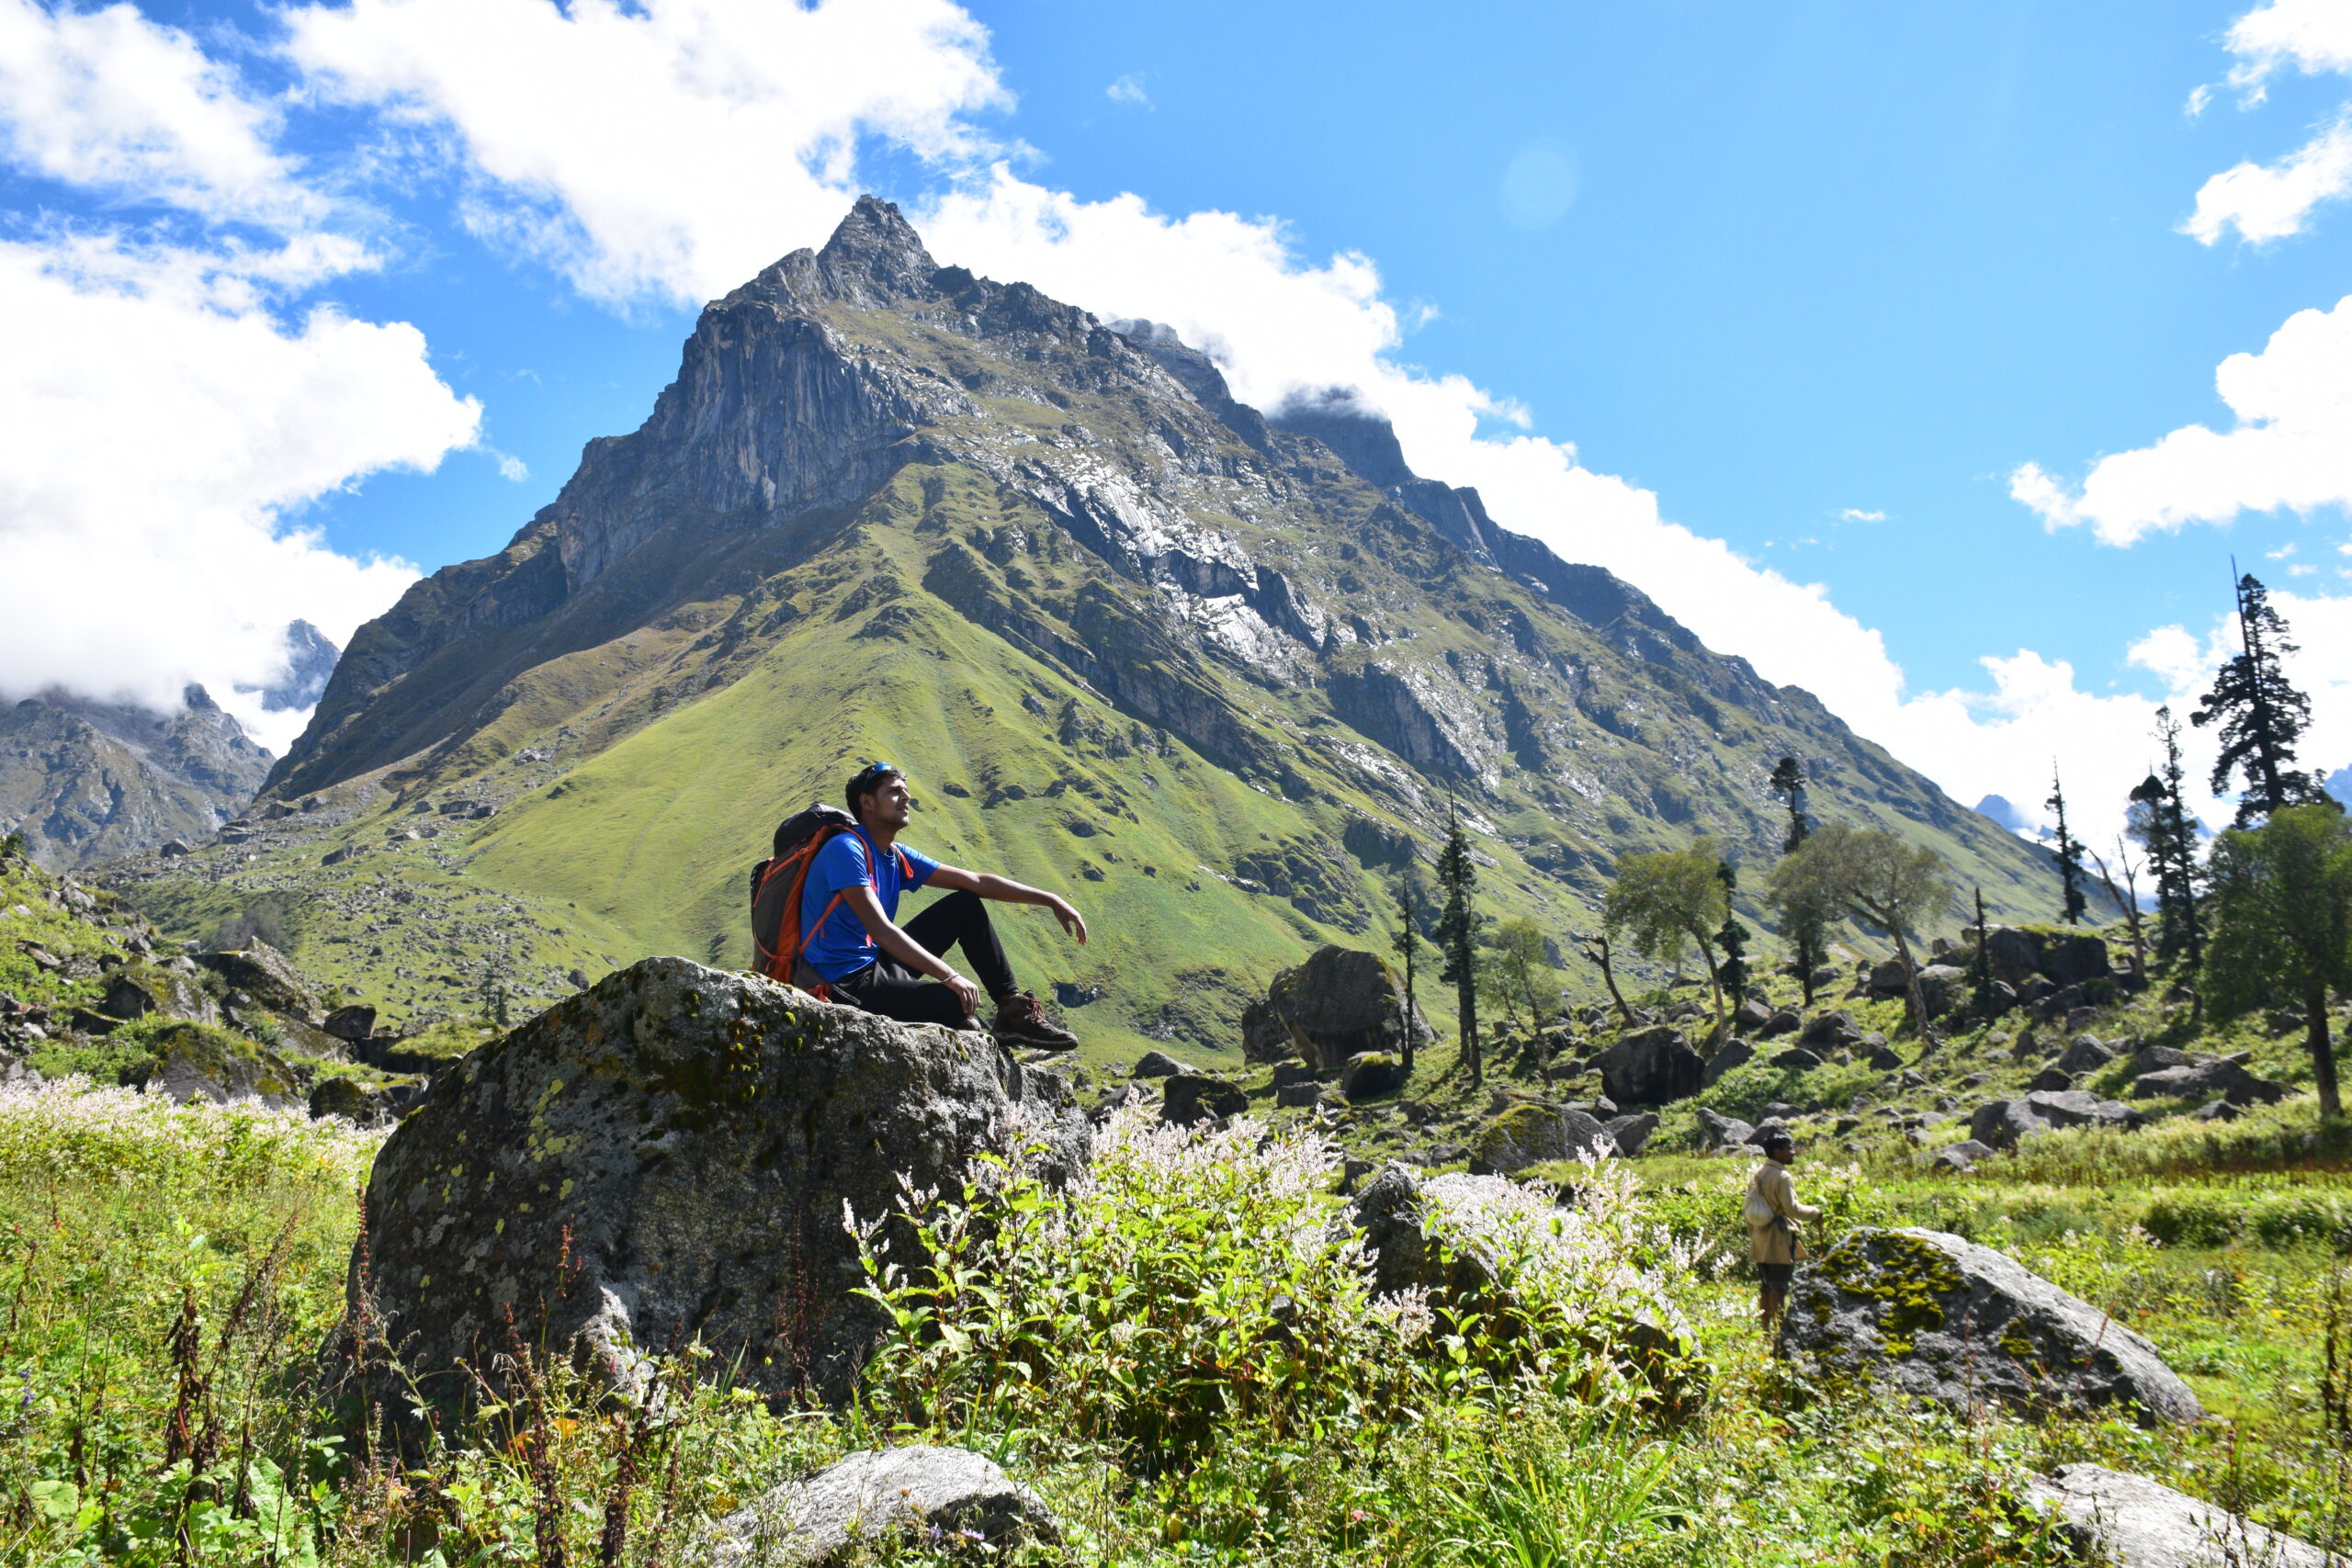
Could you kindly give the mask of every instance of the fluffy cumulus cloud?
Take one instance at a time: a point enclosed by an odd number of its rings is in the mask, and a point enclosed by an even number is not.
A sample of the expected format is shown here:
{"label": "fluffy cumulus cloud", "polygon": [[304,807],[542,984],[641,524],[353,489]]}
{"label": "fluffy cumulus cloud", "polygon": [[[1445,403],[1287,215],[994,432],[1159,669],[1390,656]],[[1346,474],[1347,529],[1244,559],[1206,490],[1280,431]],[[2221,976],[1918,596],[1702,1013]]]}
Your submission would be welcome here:
{"label": "fluffy cumulus cloud", "polygon": [[[2194,211],[2183,225],[2184,231],[2211,246],[2234,227],[2245,242],[2263,243],[2301,232],[2320,205],[2352,192],[2352,106],[2346,106],[2300,148],[2269,164],[2245,161],[2210,178],[2197,193]],[[2249,108],[2263,102],[2270,78],[2290,68],[2307,74],[2352,74],[2352,8],[2339,0],[2271,0],[2236,19],[2224,40],[2236,60],[2229,79]],[[2205,107],[2207,88],[2192,98],[2192,113]]]}
{"label": "fluffy cumulus cloud", "polygon": [[2301,310],[2279,327],[2261,352],[2233,354],[2216,370],[2216,389],[2237,421],[2227,432],[2193,424],[2169,433],[2153,446],[2101,457],[2075,491],[2030,461],[2011,474],[2010,493],[2053,526],[2088,525],[2106,544],[2129,545],[2151,532],[2177,529],[2190,523],[2225,523],[2245,511],[2291,510],[2300,513],[2352,502],[2352,295],[2328,310]]}
{"label": "fluffy cumulus cloud", "polygon": [[51,685],[169,705],[187,681],[202,682],[276,747],[290,739],[288,716],[266,717],[248,695],[283,672],[287,623],[306,617],[338,639],[389,604],[415,573],[403,564],[349,559],[286,519],[300,504],[387,466],[427,467],[476,437],[481,410],[440,382],[414,328],[353,321],[323,303],[290,309],[289,299],[374,261],[363,240],[324,225],[334,208],[274,146],[277,117],[184,33],[151,23],[128,5],[93,11],[0,0],[0,151],[20,172],[107,203],[108,225],[50,223],[0,246],[0,424],[11,436],[0,448],[0,677],[9,696]]}
{"label": "fluffy cumulus cloud", "polygon": [[233,705],[235,687],[266,684],[283,666],[286,623],[303,615],[343,642],[359,621],[383,609],[415,574],[402,564],[355,561],[281,521],[282,511],[385,466],[428,467],[474,436],[480,411],[436,378],[414,328],[355,321],[322,308],[293,326],[207,288],[202,266],[167,258],[94,267],[74,250],[0,244],[0,327],[12,347],[0,365],[0,426],[12,434],[0,457],[0,669],[16,693],[53,684],[170,705],[185,682],[199,679]]}
{"label": "fluffy cumulus cloud", "polygon": [[986,150],[968,116],[1004,100],[979,24],[949,0],[824,0],[809,6],[763,0],[652,0],[632,6],[595,0],[356,0],[347,6],[300,6],[286,12],[292,57],[320,91],[456,137],[474,184],[464,210],[470,228],[556,265],[586,295],[615,303],[644,296],[695,302],[723,293],[836,220],[853,194],[860,141],[878,137],[935,164],[953,164]]}
{"label": "fluffy cumulus cloud", "polygon": [[71,185],[145,201],[159,201],[216,219],[288,224],[314,220],[326,204],[298,179],[291,163],[272,148],[275,111],[242,94],[233,73],[205,56],[187,34],[151,24],[128,3],[92,11],[46,8],[28,0],[0,0],[0,151],[20,167]]}

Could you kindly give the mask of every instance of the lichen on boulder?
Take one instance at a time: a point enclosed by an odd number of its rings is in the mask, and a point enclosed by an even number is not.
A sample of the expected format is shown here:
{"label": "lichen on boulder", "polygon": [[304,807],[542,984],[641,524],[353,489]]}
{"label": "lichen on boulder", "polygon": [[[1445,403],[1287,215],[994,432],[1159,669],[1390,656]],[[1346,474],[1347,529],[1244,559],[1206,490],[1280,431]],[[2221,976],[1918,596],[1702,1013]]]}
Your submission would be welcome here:
{"label": "lichen on boulder", "polygon": [[2144,1422],[2195,1422],[2204,1415],[2199,1402],[2147,1340],[2006,1256],[1948,1234],[1922,1229],[1886,1230],[1858,1228],[1796,1275],[1781,1328],[1781,1347],[1799,1373],[1822,1385],[1856,1381],[1883,1383],[1963,1412],[1995,1403],[2030,1414],[2123,1410]]}
{"label": "lichen on boulder", "polygon": [[982,1159],[1038,1145],[1048,1179],[1066,1179],[1085,1159],[1085,1122],[1060,1077],[1017,1064],[985,1034],[893,1022],[758,978],[660,957],[618,972],[447,1068],[380,1151],[369,1187],[368,1224],[351,1271],[355,1316],[366,1313],[432,1397],[466,1393],[465,1367],[487,1375],[516,1342],[572,1352],[605,1377],[633,1381],[645,1352],[699,1338],[743,1386],[773,1394],[808,1388],[831,1400],[845,1398],[879,1324],[879,1307],[857,1293],[865,1281],[844,1210],[869,1223],[894,1212],[904,1187],[953,1192],[983,1172]]}

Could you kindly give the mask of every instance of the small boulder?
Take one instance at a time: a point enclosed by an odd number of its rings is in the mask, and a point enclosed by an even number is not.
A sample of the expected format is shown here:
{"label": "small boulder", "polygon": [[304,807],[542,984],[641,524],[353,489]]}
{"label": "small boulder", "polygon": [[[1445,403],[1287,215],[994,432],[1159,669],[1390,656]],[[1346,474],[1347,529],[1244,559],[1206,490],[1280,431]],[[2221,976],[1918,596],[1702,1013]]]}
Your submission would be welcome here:
{"label": "small boulder", "polygon": [[2086,1127],[2112,1130],[2134,1130],[2145,1123],[2146,1116],[2118,1100],[2103,1099],[2085,1089],[2069,1089],[2062,1091],[2030,1091],[2025,1099],[2032,1113],[2055,1128]]}
{"label": "small boulder", "polygon": [[1794,1032],[1802,1029],[1804,1021],[1801,1014],[1792,1010],[1781,1009],[1770,1014],[1756,1030],[1758,1039],[1770,1039]]}
{"label": "small boulder", "polygon": [[[1401,981],[1393,969],[1375,953],[1326,944],[1301,964],[1276,976],[1265,998],[1246,1009],[1242,1020],[1245,1056],[1251,1061],[1277,1059],[1295,1054],[1326,1073],[1337,1073],[1351,1056],[1366,1052],[1401,1055],[1408,1045]],[[1431,1040],[1434,1035],[1416,1007],[1409,1019],[1415,1043]]]}
{"label": "small boulder", "polygon": [[964,1449],[921,1445],[850,1455],[811,1477],[786,1484],[723,1520],[687,1562],[693,1568],[819,1568],[850,1560],[854,1545],[881,1545],[904,1533],[926,1542],[942,1538],[968,1540],[995,1556],[1028,1543],[1054,1544],[1061,1539],[1057,1521],[1036,1493],[1014,1482],[993,1461]]}
{"label": "small boulder", "polygon": [[279,952],[258,940],[243,950],[196,954],[195,962],[220,976],[231,989],[244,991],[265,1009],[317,1026],[322,1014],[319,999]]}
{"label": "small boulder", "polygon": [[2091,980],[2110,977],[2113,973],[2106,940],[2093,933],[2055,934],[2044,940],[2041,970],[2059,987],[2079,987]]}
{"label": "small boulder", "polygon": [[1306,1064],[1294,1060],[1274,1063],[1272,1077],[1272,1086],[1279,1089],[1300,1084],[1317,1081],[1317,1076]]}
{"label": "small boulder", "polygon": [[2051,1132],[2051,1123],[2038,1115],[2024,1100],[1992,1100],[1977,1108],[1971,1115],[1969,1125],[1971,1139],[1996,1150],[2013,1150],[2022,1139]]}
{"label": "small boulder", "polygon": [[1929,1157],[1929,1165],[1958,1172],[1967,1172],[1973,1170],[1976,1162],[1996,1152],[1984,1144],[1971,1139],[1939,1148]]}
{"label": "small boulder", "polygon": [[193,852],[189,843],[183,839],[175,838],[165,841],[162,846],[159,852],[164,857],[175,858],[190,855]]}
{"label": "small boulder", "polygon": [[2027,1501],[2053,1516],[2081,1551],[2119,1568],[2226,1568],[2258,1563],[2267,1568],[2324,1568],[2342,1558],[2142,1476],[2083,1461],[2060,1468],[2052,1478],[2031,1477],[2027,1487]]}
{"label": "small boulder", "polygon": [[2287,1086],[2260,1078],[2247,1071],[2240,1061],[2227,1058],[2162,1068],[2141,1075],[2132,1086],[2134,1099],[2164,1098],[2205,1099],[2219,1096],[2237,1103],[2275,1103],[2289,1093]]}
{"label": "small boulder", "polygon": [[1926,966],[1917,972],[1922,998],[1929,1016],[1940,1016],[1962,1003],[1967,995],[1967,976],[1965,971],[1952,965],[1938,964]]}
{"label": "small boulder", "polygon": [[1341,1069],[1338,1087],[1350,1102],[1361,1102],[1401,1090],[1408,1083],[1408,1074],[1403,1058],[1398,1055],[1384,1052],[1363,1052],[1349,1057]]}
{"label": "small boulder", "polygon": [[1986,958],[1996,980],[2020,990],[2039,974],[2042,960],[2042,939],[2034,933],[2014,927],[1995,927],[1985,937]]}
{"label": "small boulder", "polygon": [[1882,1037],[1877,1044],[1867,1046],[1864,1060],[1871,1069],[1883,1073],[1898,1071],[1907,1066],[1903,1056],[1886,1044]]}
{"label": "small boulder", "polygon": [[1769,1059],[1769,1065],[1781,1069],[1803,1072],[1820,1067],[1824,1059],[1813,1051],[1801,1046],[1792,1046],[1778,1053]]}
{"label": "small boulder", "polygon": [[1732,1021],[1736,1028],[1749,1032],[1758,1032],[1763,1029],[1774,1016],[1772,1009],[1757,998],[1744,997],[1732,1015]]}
{"label": "small boulder", "polygon": [[2203,1417],[2200,1404],[2147,1340],[1999,1252],[1932,1230],[1862,1227],[1798,1271],[1781,1325],[1781,1346],[1800,1371],[1819,1384],[1860,1378],[1939,1402],[1962,1414],[1992,1402],[2031,1414],[2127,1411],[2143,1421],[2188,1423]]}
{"label": "small boulder", "polygon": [[308,1111],[313,1119],[334,1115],[363,1127],[379,1126],[391,1118],[390,1097],[377,1085],[341,1076],[323,1078],[311,1089],[308,1099]]}
{"label": "small boulder", "polygon": [[1658,1025],[1626,1034],[1596,1059],[1607,1096],[1623,1107],[1658,1106],[1696,1093],[1702,1087],[1706,1064],[1683,1035],[1669,1025]]}
{"label": "small boulder", "polygon": [[1613,1143],[1619,1155],[1629,1158],[1638,1155],[1659,1123],[1660,1117],[1653,1111],[1619,1116],[1606,1122],[1602,1130]]}
{"label": "small boulder", "polygon": [[2067,1048],[2056,1060],[2055,1065],[2067,1073],[2079,1077],[2113,1063],[2116,1054],[2093,1036],[2082,1034],[2075,1037]]}
{"label": "small boulder", "polygon": [[1701,1139],[1701,1152],[1704,1154],[1719,1154],[1745,1152],[1758,1131],[1751,1123],[1724,1115],[1702,1106],[1697,1112]]}
{"label": "small boulder", "polygon": [[2075,1088],[2074,1076],[2054,1063],[2045,1066],[2030,1080],[2029,1089],[2034,1091],[2064,1091]]}
{"label": "small boulder", "polygon": [[1278,1107],[1289,1109],[1311,1108],[1319,1102],[1324,1088],[1320,1081],[1310,1077],[1303,1081],[1281,1086],[1275,1091],[1275,1102]]}
{"label": "small boulder", "polygon": [[2131,1064],[2133,1072],[2143,1074],[2170,1067],[2193,1066],[2211,1059],[2186,1052],[2175,1047],[2147,1044],[2133,1054]]}
{"label": "small boulder", "polygon": [[1841,1010],[1825,1012],[1816,1016],[1804,1027],[1798,1036],[1797,1044],[1821,1052],[1854,1045],[1861,1041],[1862,1035],[1850,1015]]}
{"label": "small boulder", "polygon": [[1524,1102],[1502,1112],[1480,1131],[1471,1148],[1471,1172],[1476,1175],[1509,1175],[1536,1163],[1574,1158],[1588,1152],[1606,1156],[1616,1148],[1600,1122],[1583,1111]]}
{"label": "small boulder", "polygon": [[2192,1113],[2193,1119],[2206,1122],[2224,1122],[2236,1120],[2244,1114],[2243,1109],[2225,1099],[2216,1099],[2200,1107]]}
{"label": "small boulder", "polygon": [[1136,1079],[1165,1078],[1172,1076],[1196,1073],[1197,1069],[1158,1050],[1153,1050],[1146,1053],[1136,1063],[1129,1077]]}
{"label": "small boulder", "polygon": [[1228,1079],[1194,1071],[1170,1075],[1163,1083],[1160,1120],[1167,1124],[1189,1126],[1207,1119],[1222,1119],[1247,1111],[1249,1100],[1245,1092]]}
{"label": "small boulder", "polygon": [[322,1026],[327,1034],[344,1042],[356,1043],[368,1040],[373,1033],[377,1012],[373,1007],[365,1005],[352,1005],[336,1009],[327,1015]]}
{"label": "small boulder", "polygon": [[1735,1039],[1726,1043],[1707,1058],[1702,1073],[1702,1088],[1711,1087],[1730,1070],[1749,1061],[1755,1055],[1754,1048],[1746,1042]]}

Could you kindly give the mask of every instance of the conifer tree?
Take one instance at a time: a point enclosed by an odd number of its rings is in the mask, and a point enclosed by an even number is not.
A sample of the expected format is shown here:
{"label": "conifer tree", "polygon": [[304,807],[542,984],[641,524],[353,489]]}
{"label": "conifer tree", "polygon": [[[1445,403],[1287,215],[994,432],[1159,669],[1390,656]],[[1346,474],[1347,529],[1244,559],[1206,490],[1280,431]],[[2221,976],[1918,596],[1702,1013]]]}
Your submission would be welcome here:
{"label": "conifer tree", "polygon": [[1483,1083],[1483,1065],[1477,1020],[1478,952],[1481,921],[1476,910],[1476,867],[1457,805],[1449,797],[1446,836],[1438,868],[1442,905],[1435,936],[1443,961],[1441,980],[1453,986],[1456,994],[1460,1057],[1474,1089]]}
{"label": "conifer tree", "polygon": [[2236,596],[2242,650],[2217,671],[2214,683],[2189,719],[2196,728],[2217,725],[2222,746],[2210,779],[2215,794],[2226,792],[2233,773],[2245,777],[2234,825],[2244,829],[2286,806],[2324,803],[2327,798],[2312,774],[2293,767],[2297,746],[2310,719],[2310,699],[2288,682],[2281,660],[2299,649],[2290,639],[2286,624],[2269,604],[2267,589],[2250,572],[2238,580]]}
{"label": "conifer tree", "polygon": [[2340,1118],[2343,1111],[2329,1023],[2329,997],[2352,985],[2352,825],[2330,804],[2282,807],[2259,829],[2225,830],[2215,842],[2211,862],[2211,935],[2200,989],[2224,1020],[2284,1000],[2301,1004],[2322,1118]]}
{"label": "conifer tree", "polygon": [[1414,1019],[1417,1009],[1417,979],[1418,952],[1422,941],[1419,931],[1419,908],[1409,866],[1399,878],[1398,890],[1399,929],[1391,943],[1403,970],[1402,1055],[1405,1074],[1408,1079],[1413,1070],[1416,1043]]}
{"label": "conifer tree", "polygon": [[1730,897],[1736,887],[1736,872],[1728,862],[1718,862],[1716,874],[1724,891],[1726,917],[1716,937],[1716,944],[1724,953],[1719,970],[1723,989],[1735,996],[1743,995],[1748,983],[1749,973],[1746,957],[1746,944],[1752,933],[1730,910]]}
{"label": "conifer tree", "polygon": [[2184,775],[2179,741],[2180,727],[2166,705],[2156,709],[2157,735],[2165,749],[2165,761],[2130,794],[2129,832],[2143,846],[2156,880],[2159,928],[2156,948],[2159,963],[2181,963],[2193,971],[2202,960],[2203,934],[2199,889],[2198,833],[2182,795]]}
{"label": "conifer tree", "polygon": [[2087,908],[2087,900],[2082,887],[2086,875],[2082,860],[2085,846],[2072,838],[2067,821],[2064,798],[2056,765],[2053,761],[2052,793],[2043,803],[2056,815],[2055,854],[2062,879],[2064,897],[2064,919],[2070,924],[2079,924]]}
{"label": "conifer tree", "polygon": [[1973,893],[1975,947],[1972,965],[1972,1006],[1978,1018],[1988,1020],[1996,1016],[1995,979],[1992,969],[1988,939],[1989,930],[1981,887],[1975,887]]}
{"label": "conifer tree", "polygon": [[[1793,958],[1798,968],[1804,1006],[1811,1009],[1815,1000],[1815,971],[1819,967],[1824,948],[1825,928],[1823,922],[1811,917],[1813,912],[1803,905],[1783,912],[1783,932],[1793,947]],[[1792,854],[1800,848],[1812,829],[1804,807],[1805,779],[1800,763],[1793,756],[1783,756],[1778,762],[1769,781],[1770,789],[1785,798],[1789,822],[1783,836],[1783,855]]]}

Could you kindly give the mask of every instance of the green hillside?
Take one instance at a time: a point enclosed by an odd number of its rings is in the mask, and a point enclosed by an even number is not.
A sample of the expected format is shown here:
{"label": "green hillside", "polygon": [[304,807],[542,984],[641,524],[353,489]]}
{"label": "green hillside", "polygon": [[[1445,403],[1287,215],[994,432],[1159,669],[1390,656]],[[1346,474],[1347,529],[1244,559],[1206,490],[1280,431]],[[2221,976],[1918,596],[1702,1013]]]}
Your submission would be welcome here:
{"label": "green hillside", "polygon": [[1778,852],[1782,810],[1765,780],[1784,754],[1804,761],[1815,815],[1882,825],[1936,849],[1998,918],[2045,918],[2057,905],[2044,857],[1854,734],[1812,697],[1707,649],[1632,587],[1495,526],[1475,495],[1412,476],[1384,423],[1342,408],[1267,420],[1231,401],[1210,362],[1144,325],[1115,331],[1028,290],[934,267],[895,209],[864,201],[822,254],[797,253],[705,312],[675,383],[638,434],[592,445],[578,476],[500,555],[440,571],[356,637],[309,731],[275,773],[261,813],[192,855],[125,863],[116,880],[183,935],[266,908],[311,971],[401,1018],[552,995],[649,952],[747,963],[743,879],[780,818],[877,757],[908,770],[921,803],[912,840],[949,860],[1065,892],[1096,935],[1081,952],[1032,910],[1004,914],[1012,957],[1040,991],[1057,981],[1090,1053],[1131,1055],[1149,1041],[1211,1056],[1236,1049],[1240,1008],[1317,942],[1385,944],[1400,873],[1429,859],[1451,798],[1474,829],[1488,912],[1532,917],[1557,944],[1589,924],[1617,856],[1712,834],[1758,873]]}

